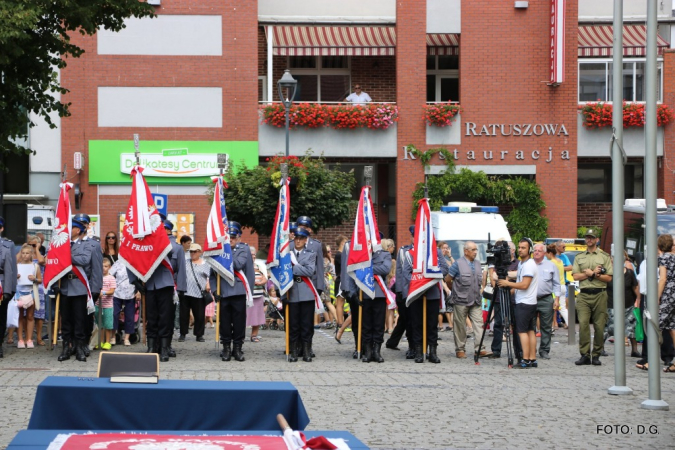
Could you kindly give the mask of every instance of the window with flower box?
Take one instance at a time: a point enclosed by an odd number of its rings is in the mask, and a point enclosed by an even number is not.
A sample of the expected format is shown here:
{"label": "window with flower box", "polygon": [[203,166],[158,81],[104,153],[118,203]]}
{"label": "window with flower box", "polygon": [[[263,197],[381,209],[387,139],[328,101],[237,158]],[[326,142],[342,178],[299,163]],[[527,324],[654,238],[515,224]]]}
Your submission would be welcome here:
{"label": "window with flower box", "polygon": [[342,101],[350,92],[350,60],[348,56],[289,56],[288,61],[288,66],[298,83],[294,98],[295,102],[335,102]]}
{"label": "window with flower box", "polygon": [[[613,87],[613,64],[611,60],[595,60],[579,61],[579,102],[612,101]],[[635,60],[623,60],[623,100],[629,102],[646,102],[646,64],[644,58]],[[662,102],[662,71],[663,61],[658,61],[657,66],[657,101]]]}

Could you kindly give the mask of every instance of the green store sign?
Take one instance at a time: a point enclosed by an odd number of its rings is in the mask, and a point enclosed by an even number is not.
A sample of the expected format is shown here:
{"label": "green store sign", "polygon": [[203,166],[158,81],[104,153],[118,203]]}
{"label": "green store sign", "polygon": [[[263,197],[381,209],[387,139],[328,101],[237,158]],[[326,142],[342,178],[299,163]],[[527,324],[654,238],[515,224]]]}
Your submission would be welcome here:
{"label": "green store sign", "polygon": [[[149,184],[187,184],[196,185],[203,184],[210,177],[218,174],[217,155],[224,153],[229,155],[229,159],[238,167],[242,162],[248,167],[258,166],[258,142],[254,141],[140,141],[140,163],[144,168],[144,175]],[[94,184],[131,184],[130,172],[136,162],[133,141],[101,140],[91,140],[89,144],[89,183]]]}

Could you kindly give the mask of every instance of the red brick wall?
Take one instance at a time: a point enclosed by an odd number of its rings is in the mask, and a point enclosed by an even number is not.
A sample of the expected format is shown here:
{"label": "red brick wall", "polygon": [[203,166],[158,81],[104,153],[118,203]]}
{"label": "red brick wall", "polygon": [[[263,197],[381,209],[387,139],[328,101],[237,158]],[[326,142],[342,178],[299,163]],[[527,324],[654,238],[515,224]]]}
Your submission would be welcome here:
{"label": "red brick wall", "polygon": [[[397,3],[396,14],[396,31],[397,39],[396,56],[397,60],[396,69],[396,96],[399,109],[397,163],[396,171],[397,189],[397,207],[396,211],[397,233],[398,237],[409,235],[408,228],[411,223],[412,205],[411,194],[418,182],[423,181],[424,175],[422,167],[418,161],[405,160],[404,147],[411,144],[422,150],[426,149],[426,135],[425,124],[421,119],[426,98],[426,0],[402,0]],[[481,23],[487,23],[481,18]],[[462,10],[467,7],[463,5]]]}
{"label": "red brick wall", "polygon": [[[612,202],[608,203],[578,203],[577,208],[577,217],[578,227],[594,227],[601,228],[604,223],[606,213],[612,210]],[[576,230],[573,236],[569,237],[576,237]],[[560,236],[564,238],[568,236]]]}
{"label": "red brick wall", "polygon": [[[658,170],[658,198],[665,198],[667,204],[671,204],[675,203],[675,125],[671,122],[665,128],[664,156],[661,160]],[[666,50],[664,53],[664,59],[663,80],[664,88],[663,103],[671,107],[675,107],[675,50]]]}
{"label": "red brick wall", "polygon": [[[71,102],[71,117],[62,119],[62,161],[73,161],[73,152],[80,151],[87,155],[89,140],[131,140],[133,133],[139,133],[141,140],[198,140],[257,141],[257,107],[258,31],[257,2],[242,0],[204,0],[199,2],[166,0],[156,10],[157,14],[222,14],[223,56],[148,56],[96,55],[96,36],[85,37],[73,32],[72,41],[87,51],[80,59],[67,59],[68,66],[60,72],[63,86],[72,92],[63,96],[63,102]],[[218,128],[97,128],[97,90],[98,86],[200,86],[223,87],[223,126]],[[202,242],[209,205],[203,195],[197,196],[169,196],[169,212],[196,212],[197,241]],[[103,196],[100,200],[103,231],[116,229],[117,214],[125,209],[129,198]],[[85,167],[80,177],[70,181],[81,182],[84,195],[81,212],[97,213],[97,186],[88,184],[88,171]]]}
{"label": "red brick wall", "polygon": [[[549,2],[531,2],[527,10],[514,9],[512,2],[496,2],[485,0],[471,0],[462,3],[462,34],[460,48],[461,97],[463,110],[462,123],[475,122],[479,128],[484,124],[564,124],[570,136],[499,136],[466,136],[464,127],[462,133],[462,145],[457,147],[463,155],[456,164],[536,164],[536,180],[542,187],[547,208],[543,212],[549,219],[549,235],[572,235],[576,229],[577,165],[576,151],[577,133],[576,119],[577,95],[577,0],[567,1],[565,53],[565,82],[559,87],[548,87],[544,81],[549,79]],[[514,158],[516,150],[523,150],[527,156],[534,150],[541,150],[542,157],[536,161],[528,158],[520,162]],[[482,160],[483,150],[498,152],[505,150],[509,152],[503,161],[498,158],[488,161]],[[468,161],[465,154],[469,149],[477,152],[476,161]],[[549,146],[553,148],[553,161],[547,164],[543,155],[548,153]],[[569,150],[570,160],[560,160],[562,150]],[[565,195],[560,195],[560,186],[565,186]]]}

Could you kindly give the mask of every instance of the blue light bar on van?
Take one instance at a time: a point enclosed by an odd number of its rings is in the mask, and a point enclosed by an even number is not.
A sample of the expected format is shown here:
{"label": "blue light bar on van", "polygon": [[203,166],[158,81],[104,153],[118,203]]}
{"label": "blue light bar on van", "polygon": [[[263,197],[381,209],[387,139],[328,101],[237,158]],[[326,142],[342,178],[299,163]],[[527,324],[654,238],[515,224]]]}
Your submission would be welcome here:
{"label": "blue light bar on van", "polygon": [[487,213],[499,213],[499,208],[496,206],[474,206],[476,207],[468,206],[441,206],[441,212],[450,213],[455,213],[459,212],[464,213],[474,213],[478,212]]}

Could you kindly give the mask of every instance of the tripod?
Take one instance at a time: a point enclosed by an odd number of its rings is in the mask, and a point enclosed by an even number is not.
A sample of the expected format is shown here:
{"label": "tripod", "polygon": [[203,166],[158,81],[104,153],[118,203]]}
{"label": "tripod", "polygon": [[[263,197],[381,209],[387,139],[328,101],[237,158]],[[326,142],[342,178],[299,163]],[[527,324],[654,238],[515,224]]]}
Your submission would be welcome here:
{"label": "tripod", "polygon": [[[495,304],[499,301],[500,309],[500,316],[504,329],[504,336],[506,337],[506,341],[508,365],[509,369],[513,367],[513,348],[511,328],[512,321],[511,320],[510,295],[507,289],[498,287],[494,287],[493,301],[490,304],[487,316],[488,320],[484,324],[481,339],[478,348],[481,349],[483,344],[486,330],[493,312]],[[478,364],[479,356],[477,352],[474,356],[475,363]],[[500,279],[503,279],[500,275]]]}

